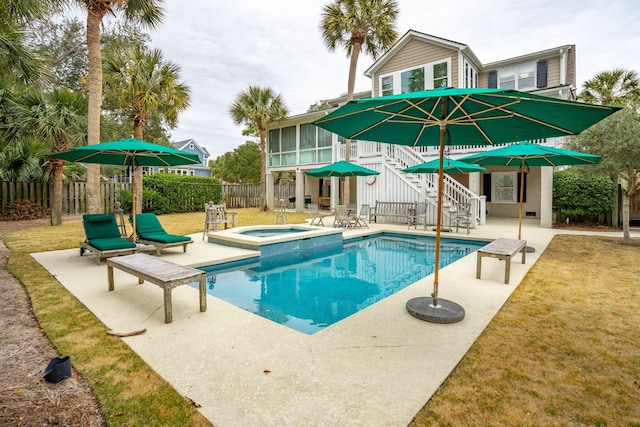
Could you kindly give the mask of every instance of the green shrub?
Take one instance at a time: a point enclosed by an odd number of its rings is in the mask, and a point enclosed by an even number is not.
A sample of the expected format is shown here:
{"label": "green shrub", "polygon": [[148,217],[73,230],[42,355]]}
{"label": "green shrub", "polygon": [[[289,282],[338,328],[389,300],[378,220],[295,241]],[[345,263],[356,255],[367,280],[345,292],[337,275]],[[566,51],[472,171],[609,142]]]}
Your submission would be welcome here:
{"label": "green shrub", "polygon": [[[189,176],[181,176],[173,174],[155,174],[143,176],[143,212],[152,212],[158,214],[188,212],[202,210],[205,203],[211,200],[218,204],[221,199],[221,184],[219,180],[214,178]],[[132,199],[130,190],[119,189],[117,198],[125,212],[131,212]]]}
{"label": "green shrub", "polygon": [[598,216],[610,212],[614,207],[616,186],[608,177],[591,175],[581,173],[574,169],[568,169],[554,173],[553,204],[555,210],[565,217],[575,222],[598,222]]}
{"label": "green shrub", "polygon": [[144,201],[143,211],[148,212],[153,212],[158,214],[188,212],[202,210],[205,203],[211,200],[218,204],[221,199],[221,184],[219,180],[214,178],[190,176],[181,176],[173,174],[155,174],[143,176],[144,188],[147,192],[147,196],[143,195]]}

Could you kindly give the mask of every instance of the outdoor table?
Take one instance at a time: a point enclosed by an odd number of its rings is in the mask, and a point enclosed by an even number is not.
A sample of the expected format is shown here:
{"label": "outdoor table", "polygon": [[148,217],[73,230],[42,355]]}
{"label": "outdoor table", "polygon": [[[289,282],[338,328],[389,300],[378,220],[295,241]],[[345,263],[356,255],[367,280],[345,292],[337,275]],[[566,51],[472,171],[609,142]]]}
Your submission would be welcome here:
{"label": "outdoor table", "polygon": [[142,284],[146,280],[161,287],[164,291],[164,301],[165,323],[172,323],[172,289],[180,285],[198,281],[199,285],[200,312],[206,311],[206,273],[200,270],[166,261],[159,258],[145,254],[135,254],[116,257],[107,259],[108,287],[109,291],[114,291],[114,276],[113,269],[116,268],[139,278],[139,284]]}

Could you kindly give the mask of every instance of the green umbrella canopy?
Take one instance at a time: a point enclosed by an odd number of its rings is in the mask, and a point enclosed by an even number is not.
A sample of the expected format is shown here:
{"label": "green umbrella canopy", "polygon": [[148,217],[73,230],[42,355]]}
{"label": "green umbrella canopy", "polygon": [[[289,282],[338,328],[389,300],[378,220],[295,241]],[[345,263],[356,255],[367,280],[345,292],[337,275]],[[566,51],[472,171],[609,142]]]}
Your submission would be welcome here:
{"label": "green umbrella canopy", "polygon": [[[597,164],[601,160],[601,156],[591,154],[545,146],[528,142],[520,142],[518,143],[480,153],[462,158],[461,160],[470,163],[486,165],[507,166],[512,166],[519,167],[524,171],[527,166],[549,166],[572,165]],[[521,174],[520,193],[518,240],[521,238],[522,223],[524,180],[524,174]]]}
{"label": "green umbrella canopy", "polygon": [[[67,151],[47,154],[45,157],[77,162],[129,166],[133,167],[142,166],[156,166],[165,167],[200,163],[199,155],[188,153],[169,147],[151,143],[133,138],[78,147]],[[136,213],[136,183],[132,178],[132,212]],[[136,216],[133,214],[133,234],[135,239],[136,231]]]}
{"label": "green umbrella canopy", "polygon": [[358,176],[380,175],[380,172],[375,171],[346,161],[340,161],[315,169],[307,171],[306,174],[315,177],[335,177]]}
{"label": "green umbrella canopy", "polygon": [[76,162],[129,166],[163,166],[167,167],[200,163],[199,155],[183,152],[173,148],[143,141],[133,138],[77,147],[67,151],[47,154],[46,157]]}
{"label": "green umbrella canopy", "polygon": [[[594,105],[548,97],[506,89],[472,88],[438,88],[438,89],[351,101],[323,117],[316,120],[313,124],[348,139],[353,139],[411,146],[440,146],[440,168],[444,168],[443,161],[445,141],[452,145],[486,145],[577,134],[620,109],[616,107]],[[442,215],[443,174],[439,174],[434,285],[431,302],[426,306],[421,298],[414,298],[407,303],[407,309],[413,315],[422,319],[440,323],[450,323],[462,320],[465,311],[457,304],[438,298],[440,236]],[[444,300],[448,306],[442,310],[432,310],[439,307]]]}
{"label": "green umbrella canopy", "polygon": [[602,156],[546,146],[529,142],[521,142],[465,157],[459,160],[469,163],[482,165],[511,166],[521,167],[523,163],[528,166],[551,166],[572,165],[595,164],[600,162]]}
{"label": "green umbrella canopy", "polygon": [[601,106],[547,97],[513,90],[480,88],[438,88],[438,89],[373,98],[354,100],[314,122],[314,124],[346,138],[413,146],[436,146],[440,144],[440,129],[445,126],[451,145],[484,145],[577,134],[618,110],[620,107]]}
{"label": "green umbrella canopy", "polygon": [[[477,165],[464,162],[446,157],[443,157],[443,169],[444,173],[452,174],[474,172],[481,172],[487,169]],[[403,169],[402,172],[409,173],[439,173],[440,169],[440,159],[435,159],[430,161]]]}

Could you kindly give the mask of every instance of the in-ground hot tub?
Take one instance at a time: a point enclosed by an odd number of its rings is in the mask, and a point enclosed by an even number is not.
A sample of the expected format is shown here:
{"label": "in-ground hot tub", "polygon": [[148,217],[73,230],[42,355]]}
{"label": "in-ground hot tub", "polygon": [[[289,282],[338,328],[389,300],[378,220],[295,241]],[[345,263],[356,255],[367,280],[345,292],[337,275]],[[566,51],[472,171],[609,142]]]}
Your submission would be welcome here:
{"label": "in-ground hot tub", "polygon": [[260,251],[262,258],[279,257],[285,257],[294,254],[300,254],[325,250],[337,247],[342,247],[343,241],[341,229],[337,229],[299,225],[263,225],[259,226],[246,226],[208,233],[208,242],[229,246]]}

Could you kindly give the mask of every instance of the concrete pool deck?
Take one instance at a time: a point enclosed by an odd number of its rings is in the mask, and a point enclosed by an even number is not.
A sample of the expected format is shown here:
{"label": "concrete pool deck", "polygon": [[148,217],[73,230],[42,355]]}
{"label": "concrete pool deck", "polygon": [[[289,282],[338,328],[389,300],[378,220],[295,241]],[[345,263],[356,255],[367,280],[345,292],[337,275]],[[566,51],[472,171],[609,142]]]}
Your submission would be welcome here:
{"label": "concrete pool deck", "polygon": [[[244,426],[406,426],[455,367],[537,260],[555,234],[585,234],[580,232],[539,228],[537,220],[524,220],[522,236],[537,251],[528,254],[524,266],[518,256],[511,264],[511,284],[504,285],[504,261],[484,259],[481,281],[475,278],[476,254],[472,254],[440,270],[440,297],[454,301],[464,307],[467,315],[462,322],[448,325],[427,323],[410,316],[405,309],[406,301],[414,297],[430,295],[432,288],[432,275],[314,335],[306,335],[245,311],[207,294],[208,311],[200,314],[197,288],[181,286],[173,290],[173,323],[164,324],[162,289],[151,284],[138,285],[137,278],[120,271],[115,272],[115,291],[108,292],[106,263],[96,266],[93,255],[79,256],[79,249],[34,253],[33,257],[54,276],[109,328],[120,333],[147,328],[147,333],[122,339],[180,393],[201,405],[200,412],[217,427]],[[202,233],[196,233],[186,254],[179,248],[164,251],[162,258],[180,264],[198,266],[229,258],[238,258],[257,253],[246,249],[226,247],[201,241]],[[492,219],[484,226],[467,233],[443,233],[443,237],[478,238],[492,240],[499,237],[517,238],[517,219]],[[372,224],[372,229],[403,230],[407,227]],[[368,234],[371,230],[346,231],[350,234]]]}

